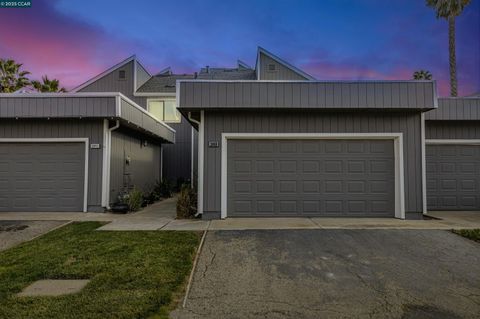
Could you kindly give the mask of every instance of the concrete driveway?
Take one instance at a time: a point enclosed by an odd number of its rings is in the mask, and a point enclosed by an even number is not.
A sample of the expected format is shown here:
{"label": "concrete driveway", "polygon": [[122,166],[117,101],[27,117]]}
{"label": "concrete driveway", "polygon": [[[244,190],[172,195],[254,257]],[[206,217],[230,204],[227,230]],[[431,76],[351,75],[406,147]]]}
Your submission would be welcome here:
{"label": "concrete driveway", "polygon": [[0,220],[0,251],[4,250],[19,244],[23,242],[31,240],[50,231],[63,225],[68,222],[62,221],[31,221],[9,220]]}
{"label": "concrete driveway", "polygon": [[185,309],[176,310],[171,314],[172,318],[408,318],[475,318],[480,314],[480,244],[443,230],[280,230],[212,231],[207,234]]}

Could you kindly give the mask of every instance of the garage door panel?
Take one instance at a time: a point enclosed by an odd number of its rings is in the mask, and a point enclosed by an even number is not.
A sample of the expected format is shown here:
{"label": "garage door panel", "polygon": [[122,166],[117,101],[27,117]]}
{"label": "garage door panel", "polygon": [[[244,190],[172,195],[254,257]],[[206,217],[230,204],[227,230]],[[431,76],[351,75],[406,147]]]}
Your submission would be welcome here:
{"label": "garage door panel", "polygon": [[[227,159],[227,216],[394,216],[394,173],[393,142],[381,140],[371,141],[351,140],[229,140]],[[259,145],[270,152],[256,152]]]}
{"label": "garage door panel", "polygon": [[0,143],[0,153],[2,157],[0,173],[0,194],[8,194],[8,198],[4,197],[0,198],[0,211],[83,211],[83,204],[85,151],[84,143],[58,143],[43,142],[39,143]]}
{"label": "garage door panel", "polygon": [[480,145],[449,145],[427,145],[426,149],[427,173],[427,208],[430,210],[480,210]]}

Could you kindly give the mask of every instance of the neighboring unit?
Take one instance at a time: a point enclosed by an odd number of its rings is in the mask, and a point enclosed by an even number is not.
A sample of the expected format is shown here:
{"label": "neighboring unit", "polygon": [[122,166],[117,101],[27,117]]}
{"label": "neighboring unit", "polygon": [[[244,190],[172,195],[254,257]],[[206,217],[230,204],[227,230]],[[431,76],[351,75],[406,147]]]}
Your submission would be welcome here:
{"label": "neighboring unit", "polygon": [[165,145],[162,149],[162,177],[174,184],[186,182],[190,182],[195,172],[191,169],[194,167],[196,134],[186,119],[182,118],[176,108],[176,81],[180,79],[192,79],[195,75],[183,74],[173,74],[169,67],[152,76],[134,55],[123,61],[74,89],[73,92],[120,92],[146,110],[159,120],[165,122],[176,131],[176,138],[175,145]]}
{"label": "neighboring unit", "polygon": [[162,144],[175,142],[175,131],[120,93],[43,94],[0,94],[0,211],[97,211],[102,212],[115,202],[121,192],[131,190],[134,185],[145,191],[149,191],[161,177],[161,152]]}
{"label": "neighboring unit", "polygon": [[480,97],[468,97],[464,98],[439,98],[438,109],[426,113],[425,135],[426,143],[427,205],[427,210],[471,210],[480,211]]}

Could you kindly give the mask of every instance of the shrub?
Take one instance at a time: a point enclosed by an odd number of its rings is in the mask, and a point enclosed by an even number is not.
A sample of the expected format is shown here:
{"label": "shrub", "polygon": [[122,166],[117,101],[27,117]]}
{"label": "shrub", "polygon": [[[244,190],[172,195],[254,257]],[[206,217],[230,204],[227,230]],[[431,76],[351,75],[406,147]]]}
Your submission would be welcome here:
{"label": "shrub", "polygon": [[180,192],[178,197],[176,211],[177,209],[177,218],[182,219],[194,218],[197,211],[197,195],[195,190],[191,188],[190,184],[183,184],[181,187]]}
{"label": "shrub", "polygon": [[158,198],[168,198],[172,197],[172,191],[173,189],[171,183],[166,179],[162,179],[161,183],[157,181],[153,191],[155,197]]}
{"label": "shrub", "polygon": [[128,197],[127,203],[130,211],[137,211],[142,207],[143,199],[143,194],[138,188],[134,187],[132,191],[129,192]]}

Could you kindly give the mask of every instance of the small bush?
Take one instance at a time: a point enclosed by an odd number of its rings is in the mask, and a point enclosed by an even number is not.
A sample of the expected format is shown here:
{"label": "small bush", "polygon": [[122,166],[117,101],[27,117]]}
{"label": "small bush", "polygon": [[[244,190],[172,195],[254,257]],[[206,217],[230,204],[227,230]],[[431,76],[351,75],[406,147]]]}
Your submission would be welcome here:
{"label": "small bush", "polygon": [[154,196],[160,199],[161,198],[168,198],[172,197],[173,188],[170,182],[166,179],[162,179],[162,181],[161,182],[157,182],[152,193],[154,193]]}
{"label": "small bush", "polygon": [[195,190],[191,188],[190,184],[185,184],[181,186],[180,192],[178,198],[176,210],[177,210],[177,218],[181,219],[185,219],[194,218],[197,211],[197,195]]}
{"label": "small bush", "polygon": [[130,211],[137,211],[142,207],[143,199],[143,194],[138,188],[134,187],[135,188],[131,191],[130,191],[128,195],[128,199],[127,203]]}

